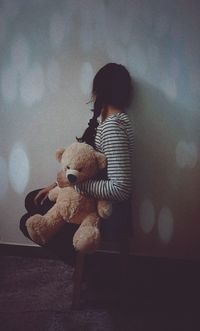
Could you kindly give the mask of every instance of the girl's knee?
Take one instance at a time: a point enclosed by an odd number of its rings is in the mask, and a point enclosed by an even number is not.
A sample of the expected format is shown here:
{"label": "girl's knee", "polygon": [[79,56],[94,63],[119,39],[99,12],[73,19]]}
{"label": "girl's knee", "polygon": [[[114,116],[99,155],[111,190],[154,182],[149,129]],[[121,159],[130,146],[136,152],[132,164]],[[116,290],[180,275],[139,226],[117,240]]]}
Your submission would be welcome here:
{"label": "girl's knee", "polygon": [[34,198],[32,192],[29,192],[25,198],[25,207],[28,212],[31,208],[32,207]]}

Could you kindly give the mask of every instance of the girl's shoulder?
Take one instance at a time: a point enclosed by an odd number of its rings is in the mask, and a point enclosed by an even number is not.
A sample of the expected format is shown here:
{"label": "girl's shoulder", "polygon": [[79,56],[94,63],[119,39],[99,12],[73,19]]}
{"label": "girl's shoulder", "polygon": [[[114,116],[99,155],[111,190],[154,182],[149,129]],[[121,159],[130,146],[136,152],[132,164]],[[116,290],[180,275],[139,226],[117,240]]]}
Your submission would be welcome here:
{"label": "girl's shoulder", "polygon": [[102,128],[109,127],[113,125],[118,125],[124,127],[125,127],[131,123],[129,118],[127,114],[125,113],[118,113],[110,116],[103,122],[100,125]]}

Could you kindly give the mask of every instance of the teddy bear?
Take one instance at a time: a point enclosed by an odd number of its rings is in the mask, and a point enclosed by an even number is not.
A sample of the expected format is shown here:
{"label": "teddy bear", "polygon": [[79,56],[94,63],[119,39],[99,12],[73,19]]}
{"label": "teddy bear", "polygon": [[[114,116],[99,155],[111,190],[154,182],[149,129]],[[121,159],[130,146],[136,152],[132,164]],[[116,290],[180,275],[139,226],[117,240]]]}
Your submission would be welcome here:
{"label": "teddy bear", "polygon": [[44,215],[37,214],[30,217],[26,223],[28,233],[32,240],[40,245],[45,245],[54,234],[61,229],[65,222],[74,223],[80,225],[74,235],[73,240],[73,244],[76,250],[84,252],[94,251],[98,248],[100,241],[100,231],[99,227],[101,218],[106,219],[112,214],[112,204],[108,201],[104,200],[100,200],[86,196],[80,193],[75,189],[74,185],[90,179],[95,178],[100,171],[106,168],[106,159],[105,155],[97,151],[91,146],[85,143],[75,142],[68,147],[57,150],[56,154],[56,158],[61,164],[62,169],[58,175],[58,185],[49,192],[49,199],[56,202],[55,203],[52,208]]}

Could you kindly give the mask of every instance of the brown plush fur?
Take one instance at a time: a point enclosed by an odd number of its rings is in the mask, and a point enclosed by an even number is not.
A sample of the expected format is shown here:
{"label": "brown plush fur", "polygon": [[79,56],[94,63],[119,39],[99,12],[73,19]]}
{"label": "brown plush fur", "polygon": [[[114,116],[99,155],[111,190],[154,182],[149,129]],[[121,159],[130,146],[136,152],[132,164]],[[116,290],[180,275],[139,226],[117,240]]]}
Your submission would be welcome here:
{"label": "brown plush fur", "polygon": [[61,149],[57,151],[56,156],[59,162],[61,162],[62,170],[58,175],[58,186],[49,192],[49,199],[55,201],[55,205],[44,215],[35,215],[30,217],[27,221],[27,229],[30,236],[33,240],[40,245],[44,245],[55,233],[61,229],[65,222],[80,224],[80,225],[74,236],[73,241],[75,249],[83,252],[95,250],[98,246],[100,241],[100,237],[99,224],[100,218],[106,218],[110,216],[112,208],[110,203],[106,201],[98,201],[93,198],[89,198],[77,192],[72,185],[74,183],[79,183],[89,179],[97,175],[98,171],[106,167],[106,159],[104,155],[96,151],[90,146],[84,143],[74,143],[66,149]]}

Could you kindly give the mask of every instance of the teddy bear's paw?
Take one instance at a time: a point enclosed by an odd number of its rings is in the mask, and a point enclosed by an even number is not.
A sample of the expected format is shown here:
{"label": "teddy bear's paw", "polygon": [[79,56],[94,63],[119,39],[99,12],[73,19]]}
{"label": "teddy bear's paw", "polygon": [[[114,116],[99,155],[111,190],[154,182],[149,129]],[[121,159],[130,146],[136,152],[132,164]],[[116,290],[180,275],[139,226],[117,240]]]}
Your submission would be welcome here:
{"label": "teddy bear's paw", "polygon": [[37,214],[33,216],[32,216],[26,221],[26,225],[28,233],[31,239],[36,243],[41,246],[45,244],[47,242],[42,234],[41,227],[42,229],[42,224],[44,224],[44,220],[42,215]]}
{"label": "teddy bear's paw", "polygon": [[98,213],[101,218],[106,219],[110,217],[112,213],[112,203],[111,203],[107,201],[99,201],[98,204]]}
{"label": "teddy bear's paw", "polygon": [[100,233],[99,229],[93,226],[83,226],[85,227],[80,227],[76,232],[73,238],[73,244],[75,248],[77,251],[86,252],[90,252],[94,251],[99,247],[100,241]]}

